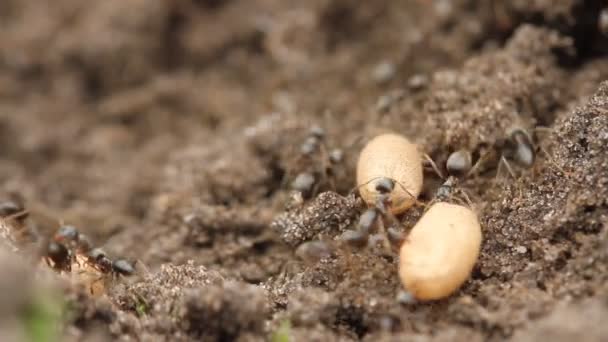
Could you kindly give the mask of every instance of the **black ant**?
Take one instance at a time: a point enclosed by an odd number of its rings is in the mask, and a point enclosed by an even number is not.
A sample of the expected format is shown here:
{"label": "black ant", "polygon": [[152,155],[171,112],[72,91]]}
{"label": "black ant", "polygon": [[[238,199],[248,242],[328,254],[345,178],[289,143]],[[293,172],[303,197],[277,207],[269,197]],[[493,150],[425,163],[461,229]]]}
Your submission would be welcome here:
{"label": "black ant", "polygon": [[55,270],[60,272],[62,271],[67,272],[71,271],[72,262],[73,258],[72,254],[69,249],[62,244],[54,241],[50,241],[46,246],[44,258],[48,266]]}
{"label": "black ant", "polygon": [[[400,228],[400,222],[390,210],[391,204],[391,193],[397,184],[393,179],[382,177],[375,180],[375,189],[379,194],[376,203],[373,207],[367,209],[360,217],[355,230],[347,230],[341,235],[340,240],[350,246],[357,248],[361,248],[371,243],[373,245],[378,240],[382,242],[387,249],[398,249],[404,238]],[[380,235],[371,236],[380,230],[386,234],[386,239]]]}
{"label": "black ant", "polygon": [[[98,248],[94,248],[87,253],[85,264],[102,274],[99,277],[91,281],[89,288],[91,295],[94,295],[96,286],[94,285],[100,282],[104,283],[106,278],[105,276],[109,274],[115,279],[121,276],[132,276],[135,272],[135,268],[131,263],[123,259],[112,261],[102,249]],[[86,272],[85,270],[80,272]]]}
{"label": "black ant", "polygon": [[89,252],[92,247],[91,243],[87,236],[79,232],[74,226],[64,225],[59,229],[53,237],[53,240],[56,242],[65,244],[77,253],[80,254],[85,254]]}
{"label": "black ant", "polygon": [[88,253],[87,258],[87,264],[95,269],[101,273],[106,274],[110,273],[116,276],[129,276],[135,274],[135,269],[134,265],[126,260],[122,259],[118,259],[114,261],[110,260],[107,255],[103,250],[99,248],[95,248]]}
{"label": "black ant", "polygon": [[[447,177],[444,177],[432,160],[428,158],[427,159],[431,164],[438,176],[444,180],[444,181],[436,191],[431,202],[444,201],[455,198],[453,195],[455,190],[459,191],[469,205],[471,204],[469,197],[464,190],[456,187],[459,181],[472,173],[478,165],[479,161],[473,167],[471,153],[465,150],[457,150],[459,151],[452,152],[447,159],[445,167],[447,172]],[[431,205],[428,203],[427,207]]]}
{"label": "black ant", "polygon": [[528,169],[533,166],[536,159],[536,154],[533,142],[531,136],[524,130],[520,128],[515,129],[509,134],[509,138],[499,144],[501,151],[501,156],[499,162],[497,173],[500,171],[500,167],[503,163],[511,176],[515,179],[515,174],[508,160],[511,160],[522,167]]}
{"label": "black ant", "polygon": [[307,164],[316,164],[315,155],[320,156],[321,164],[319,170],[305,171],[298,173],[291,184],[292,190],[300,192],[303,196],[308,198],[314,195],[319,189],[323,182],[328,181],[331,188],[335,188],[332,177],[332,164],[336,164],[341,162],[343,158],[343,152],[339,149],[328,151],[325,141],[325,130],[319,126],[315,126],[310,129],[307,137],[300,147],[300,153],[299,158]]}

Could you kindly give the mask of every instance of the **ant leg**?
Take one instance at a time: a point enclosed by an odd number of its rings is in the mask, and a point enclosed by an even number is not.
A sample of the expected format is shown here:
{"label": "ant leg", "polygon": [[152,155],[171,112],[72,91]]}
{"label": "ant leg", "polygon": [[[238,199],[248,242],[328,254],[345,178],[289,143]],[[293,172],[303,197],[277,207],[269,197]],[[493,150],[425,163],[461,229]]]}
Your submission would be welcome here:
{"label": "ant leg", "polygon": [[[90,282],[89,289],[90,295],[95,296],[94,287],[97,284],[101,281],[103,281],[104,276],[102,276]],[[104,287],[105,289],[105,286]]]}
{"label": "ant leg", "polygon": [[5,217],[6,220],[10,220],[13,219],[18,221],[27,217],[29,214],[28,210],[25,209],[18,212],[17,212]]}
{"label": "ant leg", "polygon": [[467,178],[470,176],[475,176],[478,168],[487,160],[492,153],[493,152],[489,149],[482,153],[478,159],[466,175],[465,178]]}
{"label": "ant leg", "polygon": [[554,130],[552,128],[544,126],[537,126],[532,129],[535,132],[540,132],[545,134],[549,134],[554,132]]}
{"label": "ant leg", "polygon": [[395,181],[397,185],[399,185],[404,192],[407,193],[410,198],[414,200],[414,205],[419,206],[425,206],[424,202],[419,201],[404,185],[399,182]]}
{"label": "ant leg", "polygon": [[403,305],[412,305],[417,303],[417,301],[413,295],[409,292],[405,290],[400,290],[397,295],[396,298],[397,302]]}
{"label": "ant leg", "polygon": [[325,179],[321,179],[320,182],[327,181],[329,184],[331,190],[335,192],[336,188],[335,181],[331,175],[331,166],[329,160],[330,158],[327,149],[325,141],[321,141],[319,148],[320,153],[322,162],[321,163],[321,167],[323,168],[322,177]]}
{"label": "ant leg", "polygon": [[467,206],[471,208],[473,207],[473,203],[470,199],[470,197],[467,193],[466,190],[460,188],[458,190],[466,202]]}
{"label": "ant leg", "polygon": [[439,169],[436,164],[428,154],[424,153],[423,155],[426,162],[429,163],[435,172],[441,179],[445,179],[445,178],[442,173]]}
{"label": "ant leg", "polygon": [[517,178],[510,164],[504,156],[503,154],[500,159],[497,171],[496,178],[498,178],[499,172],[501,168],[501,164],[502,166],[504,164],[507,170],[511,176],[512,177],[515,179]]}
{"label": "ant leg", "polygon": [[341,234],[339,239],[347,245],[354,248],[361,248],[367,245],[369,237],[369,233],[359,230],[347,230]]}
{"label": "ant leg", "polygon": [[[549,153],[539,141],[538,146],[540,150],[540,151],[544,153],[547,157],[551,165],[555,167],[558,171],[562,172],[565,176],[569,177],[570,173],[567,172],[561,167],[557,164],[550,153]],[[554,132],[554,129],[544,126],[537,126],[533,128],[534,133],[535,132],[539,132],[545,134],[550,134]]]}
{"label": "ant leg", "polygon": [[386,231],[387,236],[390,244],[393,250],[394,251],[398,251],[402,244],[405,239],[405,233],[401,231],[397,228],[394,226],[390,226]]}
{"label": "ant leg", "polygon": [[439,198],[435,197],[433,199],[424,205],[424,209],[423,214],[427,212],[432,206],[434,204],[441,201]]}
{"label": "ant leg", "polygon": [[560,172],[567,177],[570,177],[570,173],[566,172],[562,167],[557,164],[549,152],[539,143],[538,146],[541,152],[547,156],[547,159],[551,165],[557,169]]}
{"label": "ant leg", "polygon": [[[383,251],[388,253],[389,256],[392,252],[391,244],[388,238],[388,233],[386,228],[382,219],[380,219],[379,222],[379,233],[380,239],[379,239],[382,244]],[[372,239],[370,239],[371,243]]]}

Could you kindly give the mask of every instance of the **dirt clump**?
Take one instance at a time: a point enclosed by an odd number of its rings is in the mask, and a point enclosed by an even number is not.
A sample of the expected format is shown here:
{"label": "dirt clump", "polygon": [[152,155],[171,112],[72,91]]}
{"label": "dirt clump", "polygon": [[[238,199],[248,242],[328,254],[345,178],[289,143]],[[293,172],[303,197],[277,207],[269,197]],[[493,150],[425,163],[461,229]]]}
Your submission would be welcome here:
{"label": "dirt clump", "polygon": [[314,200],[302,207],[278,216],[271,225],[279,234],[284,242],[291,246],[296,246],[321,234],[333,237],[344,231],[346,227],[350,226],[356,218],[356,211],[357,203],[353,197],[343,197],[333,192],[325,192],[318,195]]}

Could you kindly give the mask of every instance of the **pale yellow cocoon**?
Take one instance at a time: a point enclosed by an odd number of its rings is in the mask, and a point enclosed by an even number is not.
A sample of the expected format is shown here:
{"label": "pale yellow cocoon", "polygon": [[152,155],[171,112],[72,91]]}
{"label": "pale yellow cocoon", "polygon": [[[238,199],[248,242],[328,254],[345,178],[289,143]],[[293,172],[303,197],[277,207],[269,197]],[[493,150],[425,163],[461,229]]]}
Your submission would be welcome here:
{"label": "pale yellow cocoon", "polygon": [[459,205],[443,202],[439,202],[432,205],[417,223],[407,237],[400,250],[399,274],[405,289],[420,301],[441,299],[448,296],[455,292],[469,277],[479,255],[482,238],[481,227],[476,214],[469,208]]}
{"label": "pale yellow cocoon", "polygon": [[391,211],[395,214],[401,213],[413,205],[421,191],[423,182],[422,158],[416,146],[404,137],[396,134],[383,134],[372,139],[363,149],[360,154],[357,167],[357,184],[361,196],[368,205],[372,206],[376,204],[379,194],[375,188],[375,180],[382,177],[391,179],[396,182],[395,187],[391,194]]}

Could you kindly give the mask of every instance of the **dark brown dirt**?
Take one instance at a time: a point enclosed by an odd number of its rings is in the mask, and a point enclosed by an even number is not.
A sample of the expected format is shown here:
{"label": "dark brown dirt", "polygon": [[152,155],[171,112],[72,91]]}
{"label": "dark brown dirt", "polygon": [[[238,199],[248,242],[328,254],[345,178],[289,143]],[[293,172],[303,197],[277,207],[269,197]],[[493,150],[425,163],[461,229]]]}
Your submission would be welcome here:
{"label": "dark brown dirt", "polygon": [[[506,340],[608,340],[608,332],[602,324],[608,313],[608,81],[608,38],[598,27],[603,1],[584,0],[534,1],[392,1],[314,0],[303,4],[274,0],[78,1],[3,0],[0,7],[0,199],[23,202],[31,216],[25,221],[1,219],[0,331],[18,341],[30,335],[22,321],[41,293],[61,293],[66,309],[60,320],[63,340],[237,340],[248,341],[288,335],[289,341]],[[317,262],[299,260],[294,250],[304,241],[331,240],[354,223],[364,208],[353,194],[355,165],[361,145],[375,134],[390,130],[405,134],[441,165],[450,152],[463,148],[486,158],[477,175],[459,184],[469,193],[482,223],[484,238],[481,256],[469,282],[451,298],[430,304],[400,305],[395,298],[401,287],[397,274],[397,257],[371,249],[354,251],[339,247]],[[112,256],[139,260],[137,276],[103,280],[107,294],[94,298],[68,274],[56,275],[39,262],[38,242],[47,240],[63,221],[76,226]],[[516,179],[497,173],[498,149],[515,126],[533,132],[539,155],[531,170],[515,167]],[[297,196],[289,187],[296,177],[305,171],[316,178],[315,196]],[[311,128],[319,126],[325,130],[324,143],[308,156],[300,152]],[[428,172],[421,201],[429,201],[440,180]],[[406,229],[416,223],[420,209],[400,216]],[[345,154],[341,161],[330,161],[327,154],[338,147]]]}

